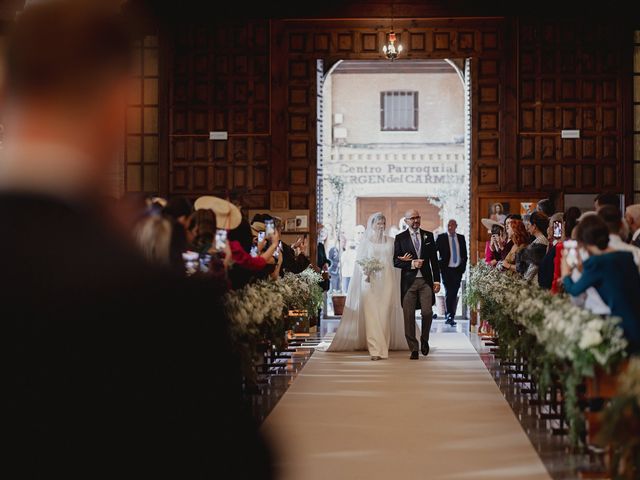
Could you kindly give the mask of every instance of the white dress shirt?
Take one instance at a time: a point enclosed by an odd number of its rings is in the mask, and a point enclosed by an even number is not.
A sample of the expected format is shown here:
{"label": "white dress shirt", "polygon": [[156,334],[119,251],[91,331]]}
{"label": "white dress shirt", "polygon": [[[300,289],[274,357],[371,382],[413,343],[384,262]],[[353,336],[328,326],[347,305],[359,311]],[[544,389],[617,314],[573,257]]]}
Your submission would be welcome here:
{"label": "white dress shirt", "polygon": [[[449,243],[450,253],[450,258],[449,262],[448,267],[453,268],[458,267],[461,262],[460,251],[460,247],[457,234],[456,232],[452,237],[448,232],[447,235]],[[457,260],[455,263],[453,260],[453,243],[455,242],[457,256]]]}
{"label": "white dress shirt", "polygon": [[[417,237],[418,250],[416,253],[416,259],[419,259],[422,246],[422,241],[420,229],[414,230],[410,228],[409,230],[411,242],[415,249],[416,241]],[[419,268],[416,275],[416,278],[422,278],[423,276]],[[412,261],[412,268],[415,269],[417,268],[413,266],[413,262]]]}
{"label": "white dress shirt", "polygon": [[635,231],[632,236],[632,241],[636,241],[637,239],[640,235],[640,229],[639,229]]}

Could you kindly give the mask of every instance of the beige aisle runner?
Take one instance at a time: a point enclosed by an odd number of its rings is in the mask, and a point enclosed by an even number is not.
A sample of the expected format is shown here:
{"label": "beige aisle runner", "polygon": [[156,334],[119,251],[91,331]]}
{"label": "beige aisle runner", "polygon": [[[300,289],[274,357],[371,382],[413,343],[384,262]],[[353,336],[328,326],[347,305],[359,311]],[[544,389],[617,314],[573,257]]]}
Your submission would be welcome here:
{"label": "beige aisle runner", "polygon": [[347,353],[316,352],[265,422],[264,429],[278,449],[278,465],[285,480],[348,480],[498,479],[550,479],[544,466],[500,391],[466,336],[458,333],[440,333],[431,336],[432,353],[426,359],[421,356],[419,361],[409,361],[407,352],[392,352],[388,360],[372,362],[365,352]]}

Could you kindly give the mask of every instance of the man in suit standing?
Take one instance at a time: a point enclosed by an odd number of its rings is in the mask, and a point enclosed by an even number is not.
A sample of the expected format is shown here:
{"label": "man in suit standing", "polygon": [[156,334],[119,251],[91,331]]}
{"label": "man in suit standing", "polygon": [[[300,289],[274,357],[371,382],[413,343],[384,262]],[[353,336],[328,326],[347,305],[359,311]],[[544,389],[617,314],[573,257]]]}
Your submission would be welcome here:
{"label": "man in suit standing", "polygon": [[394,266],[401,269],[401,299],[404,316],[405,328],[405,334],[411,354],[411,359],[417,360],[419,345],[416,336],[415,312],[419,303],[421,310],[421,350],[423,355],[429,355],[429,333],[432,321],[432,306],[435,301],[435,295],[440,289],[440,272],[438,264],[436,246],[432,232],[420,229],[421,218],[418,210],[410,210],[405,213],[405,222],[409,228],[396,236],[394,247]]}
{"label": "man in suit standing", "polygon": [[630,243],[635,246],[640,248],[640,204],[635,204],[627,207],[625,213],[625,219],[629,227],[630,239]]}
{"label": "man in suit standing", "polygon": [[438,236],[437,241],[437,246],[440,256],[439,264],[443,282],[446,290],[445,305],[446,303],[446,323],[452,326],[456,326],[455,317],[457,305],[457,298],[462,278],[465,271],[468,258],[465,237],[456,232],[457,226],[456,220],[452,219],[448,222],[447,232]]}

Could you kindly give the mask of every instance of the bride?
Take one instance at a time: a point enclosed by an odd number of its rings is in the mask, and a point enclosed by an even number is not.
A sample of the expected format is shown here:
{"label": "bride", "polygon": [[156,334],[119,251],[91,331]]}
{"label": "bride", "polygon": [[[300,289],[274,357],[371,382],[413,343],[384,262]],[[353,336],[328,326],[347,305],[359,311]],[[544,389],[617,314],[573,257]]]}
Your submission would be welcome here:
{"label": "bride", "polygon": [[[368,349],[372,360],[387,359],[389,350],[407,350],[400,296],[400,271],[393,266],[394,239],[386,235],[386,217],[378,212],[369,217],[366,230],[356,253],[356,266],[349,287],[343,315],[340,324],[332,341],[320,343],[318,349],[324,351],[351,351]],[[382,265],[382,269],[366,278],[358,261],[376,258]]]}

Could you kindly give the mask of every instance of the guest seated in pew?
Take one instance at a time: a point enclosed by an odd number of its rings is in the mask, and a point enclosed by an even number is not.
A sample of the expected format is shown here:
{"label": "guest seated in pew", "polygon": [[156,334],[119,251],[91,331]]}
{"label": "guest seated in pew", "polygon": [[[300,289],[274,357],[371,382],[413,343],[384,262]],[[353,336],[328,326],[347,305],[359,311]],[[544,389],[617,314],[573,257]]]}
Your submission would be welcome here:
{"label": "guest seated in pew", "polygon": [[512,246],[504,259],[497,264],[497,268],[502,271],[510,271],[517,272],[516,265],[516,255],[528,245],[529,235],[522,220],[513,217],[507,219],[506,223],[508,239]]}
{"label": "guest seated in pew", "polygon": [[[279,232],[276,230],[270,240],[266,238],[264,222],[255,221],[250,225],[246,220],[242,220],[239,226],[229,232],[228,236],[233,262],[228,274],[233,289],[238,289],[256,280],[271,278],[276,278],[281,274],[278,259],[281,255],[277,254],[280,240]],[[259,239],[261,233],[265,234],[264,239]]]}
{"label": "guest seated in pew", "polygon": [[[280,249],[281,247],[283,257],[282,262],[282,267],[280,271],[281,276],[288,272],[296,274],[300,273],[306,269],[310,264],[309,258],[303,253],[306,246],[306,236],[300,236],[294,244],[290,246],[285,242],[280,239]],[[281,237],[284,229],[284,224],[280,218],[274,217],[276,231],[278,232]]]}
{"label": "guest seated in pew", "polygon": [[528,247],[522,251],[517,259],[517,271],[523,274],[525,280],[537,283],[538,268],[546,254],[549,243],[547,237],[547,232],[549,224],[549,220],[546,214],[541,211],[534,211],[530,216],[527,230],[530,236],[534,239]]}
{"label": "guest seated in pew", "polygon": [[490,237],[485,246],[485,255],[484,260],[488,265],[495,266],[499,261],[503,259],[502,254],[507,242],[507,237],[504,225],[488,218],[483,218],[481,221],[483,225],[487,228]]}
{"label": "guest seated in pew", "polygon": [[627,243],[622,240],[623,220],[622,214],[618,207],[610,205],[605,205],[598,210],[598,214],[605,222],[609,230],[609,247],[617,251],[626,251],[632,253],[636,265],[640,268],[640,248]]}
{"label": "guest seated in pew", "polygon": [[209,283],[180,277],[165,269],[150,265],[105,214],[104,196],[112,165],[120,150],[131,84],[129,73],[130,39],[121,21],[96,8],[97,2],[29,2],[5,37],[2,93],[5,134],[0,155],[0,212],[4,228],[0,237],[0,303],[2,307],[2,394],[6,407],[2,410],[3,470],[8,478],[262,478],[273,478],[267,447],[242,401],[240,372],[218,292]]}
{"label": "guest seated in pew", "polygon": [[[609,229],[603,219],[598,215],[590,215],[583,218],[576,228],[577,251],[572,252],[566,247],[563,252],[561,272],[565,291],[574,296],[580,294],[590,287],[594,287],[611,310],[611,315],[622,318],[622,327],[629,344],[629,351],[640,354],[640,283],[640,274],[631,253],[624,251],[616,251],[609,246]],[[574,268],[582,272],[581,278],[575,282],[571,277],[571,273]]]}
{"label": "guest seated in pew", "polygon": [[625,220],[629,228],[629,236],[628,241],[633,245],[640,248],[640,204],[635,204],[627,207],[625,211]]}
{"label": "guest seated in pew", "polygon": [[[570,207],[563,213],[556,213],[550,219],[547,235],[551,245],[541,263],[539,268],[538,277],[538,282],[539,286],[546,289],[550,289],[553,293],[557,293],[560,288],[558,281],[560,278],[560,263],[562,255],[563,243],[566,239],[571,239],[573,231],[578,222],[578,218],[582,215],[580,209],[576,207]],[[560,233],[556,232],[556,222],[560,222]]]}

